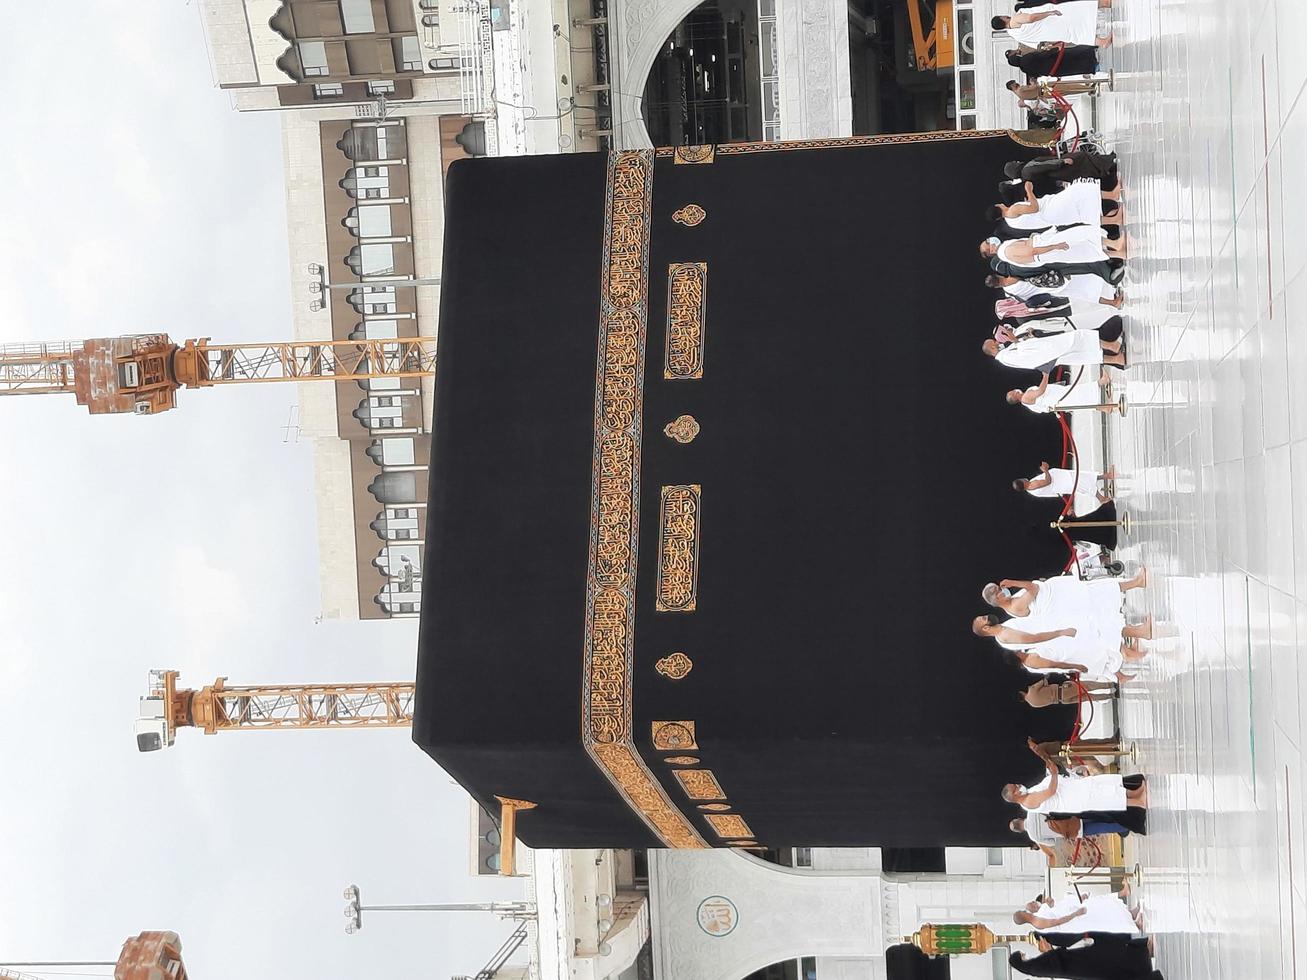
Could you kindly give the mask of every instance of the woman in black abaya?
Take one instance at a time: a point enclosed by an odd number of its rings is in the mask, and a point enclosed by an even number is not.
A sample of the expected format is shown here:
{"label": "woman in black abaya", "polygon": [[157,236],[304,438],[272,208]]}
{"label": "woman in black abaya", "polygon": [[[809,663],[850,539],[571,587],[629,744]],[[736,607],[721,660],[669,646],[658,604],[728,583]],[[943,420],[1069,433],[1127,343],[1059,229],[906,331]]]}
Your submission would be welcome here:
{"label": "woman in black abaya", "polygon": [[1096,45],[1066,45],[1062,47],[1056,44],[1043,45],[1037,50],[1025,53],[1012,49],[1005,52],[1007,63],[1020,70],[1029,78],[1048,77],[1063,77],[1071,75],[1094,74],[1098,69],[1098,55]]}
{"label": "woman in black abaya", "polygon": [[[1086,942],[1076,948],[1056,947],[1031,959],[1016,951],[1010,955],[1009,962],[1013,969],[1028,976],[1058,978],[1065,980],[1163,980],[1161,972],[1153,969],[1147,940],[1109,933],[1089,933]],[[1073,934],[1065,934],[1063,938],[1080,944],[1082,937]]]}

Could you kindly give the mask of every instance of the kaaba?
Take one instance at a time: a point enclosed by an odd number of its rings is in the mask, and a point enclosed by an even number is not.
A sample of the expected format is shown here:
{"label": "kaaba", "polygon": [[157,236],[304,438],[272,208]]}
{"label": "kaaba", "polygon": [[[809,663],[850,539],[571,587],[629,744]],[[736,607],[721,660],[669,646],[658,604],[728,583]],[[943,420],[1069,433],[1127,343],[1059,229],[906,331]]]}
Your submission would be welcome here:
{"label": "kaaba", "polygon": [[1017,696],[1029,680],[970,629],[985,581],[1058,573],[1067,554],[1038,505],[1010,485],[1060,451],[1057,422],[1004,404],[1015,377],[979,351],[993,303],[978,250],[1004,162],[1033,154],[1021,136],[1003,130],[460,161],[449,170],[414,740],[489,810],[505,799],[535,804],[517,817],[518,837],[535,847],[1015,846],[1000,786],[1043,772],[1025,739],[1067,737],[1074,709],[1029,710]]}

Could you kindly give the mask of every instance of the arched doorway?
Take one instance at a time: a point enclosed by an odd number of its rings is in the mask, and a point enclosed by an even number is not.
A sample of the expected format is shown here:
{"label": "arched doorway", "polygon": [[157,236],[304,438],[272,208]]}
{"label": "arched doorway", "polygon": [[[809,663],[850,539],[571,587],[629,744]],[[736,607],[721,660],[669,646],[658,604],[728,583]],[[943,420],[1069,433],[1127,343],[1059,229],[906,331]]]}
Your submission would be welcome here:
{"label": "arched doorway", "polygon": [[678,145],[761,140],[763,135],[758,6],[756,0],[705,0],[681,20],[659,48],[644,88],[641,114],[654,145]]}
{"label": "arched doorway", "polygon": [[817,962],[815,957],[803,957],[803,958],[779,962],[750,974],[742,980],[817,980]]}

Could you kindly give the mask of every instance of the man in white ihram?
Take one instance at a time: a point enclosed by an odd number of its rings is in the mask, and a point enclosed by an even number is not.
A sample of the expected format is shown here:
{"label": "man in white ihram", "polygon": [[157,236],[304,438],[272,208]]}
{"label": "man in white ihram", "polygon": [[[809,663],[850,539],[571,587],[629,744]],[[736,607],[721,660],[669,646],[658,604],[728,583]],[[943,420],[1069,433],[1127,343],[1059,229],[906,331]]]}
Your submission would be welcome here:
{"label": "man in white ihram", "polygon": [[1040,466],[1040,475],[1026,479],[1018,479],[1013,482],[1014,489],[1042,498],[1073,497],[1073,514],[1077,517],[1085,516],[1112,500],[1112,496],[1108,491],[1108,485],[1115,477],[1114,466],[1102,474],[1086,469],[1075,470],[1051,467],[1049,463],[1043,461]]}
{"label": "man in white ihram", "polygon": [[1030,7],[1014,15],[992,17],[991,26],[994,31],[1004,31],[1023,48],[1035,49],[1043,42],[1064,42],[1070,44],[1108,46],[1112,43],[1111,35],[1097,37],[1097,4],[1088,0],[1079,2],[1067,2]]}

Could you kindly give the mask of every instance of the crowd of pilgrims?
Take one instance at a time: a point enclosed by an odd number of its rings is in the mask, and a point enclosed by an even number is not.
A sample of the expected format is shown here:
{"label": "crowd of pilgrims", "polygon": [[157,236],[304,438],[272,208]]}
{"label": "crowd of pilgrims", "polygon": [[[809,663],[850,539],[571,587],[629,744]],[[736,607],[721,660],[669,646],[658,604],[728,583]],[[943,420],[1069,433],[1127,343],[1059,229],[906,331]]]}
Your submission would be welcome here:
{"label": "crowd of pilgrims", "polygon": [[[996,226],[979,250],[991,267],[985,284],[998,291],[995,329],[982,345],[984,355],[1039,380],[1006,391],[1007,403],[1038,413],[1058,412],[1086,369],[1108,390],[1097,402],[1101,412],[1112,412],[1110,370],[1127,367],[1122,283],[1127,253],[1122,196],[1115,155],[1087,146],[1008,164],[989,218]],[[1040,580],[1006,579],[984,585],[981,598],[994,611],[974,619],[973,633],[994,639],[1006,657],[1026,670],[1030,683],[1018,694],[1029,706],[1078,705],[1083,719],[1097,702],[1112,700],[1147,654],[1140,641],[1152,638],[1153,621],[1128,622],[1123,608],[1127,592],[1147,586],[1146,569],[1125,577],[1119,564],[1076,563],[1075,572]],[[1062,753],[1062,744],[1028,742],[1047,770],[1043,780],[1029,787],[1014,783],[1001,787],[1002,798],[1021,811],[1010,823],[1053,863],[1097,846],[1102,835],[1146,834],[1148,787],[1144,776],[1109,772],[1093,755],[1093,741],[1076,741],[1076,757]],[[1011,966],[1032,976],[1158,980],[1140,908],[1130,906],[1128,887],[1118,893],[1037,898],[1013,916],[1040,936],[1040,955],[1011,954]],[[1091,72],[1097,69],[1097,51],[1112,40],[1098,34],[1097,8],[1111,0],[1056,0],[1050,3],[1018,3],[1014,16],[995,18],[994,29],[1007,30],[1019,47],[1008,52],[1008,61],[1031,77]],[[1111,505],[1115,473],[1055,467],[1045,461],[1037,474],[1014,481],[1017,491],[1062,499],[1071,515],[1082,518]],[[1012,84],[1019,97],[1039,95]]]}

